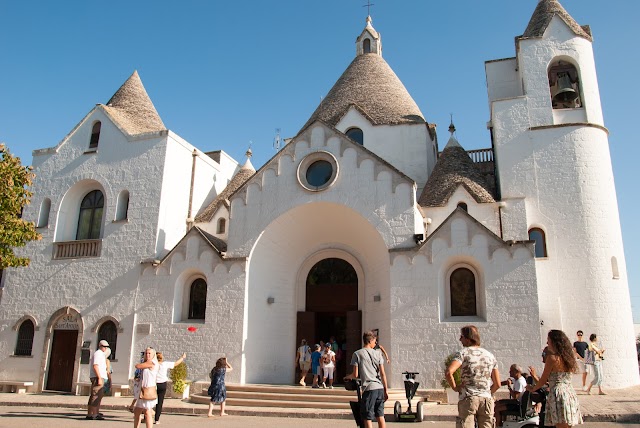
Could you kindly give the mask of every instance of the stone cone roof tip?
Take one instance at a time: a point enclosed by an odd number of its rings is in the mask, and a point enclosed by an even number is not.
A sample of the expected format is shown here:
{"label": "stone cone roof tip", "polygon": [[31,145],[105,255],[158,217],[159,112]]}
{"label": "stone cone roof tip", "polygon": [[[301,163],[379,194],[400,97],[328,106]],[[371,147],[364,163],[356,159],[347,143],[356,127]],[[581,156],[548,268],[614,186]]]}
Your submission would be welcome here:
{"label": "stone cone roof tip", "polygon": [[155,132],[165,130],[166,128],[147,93],[136,70],[115,93],[107,103],[105,108],[123,128],[127,132],[131,135],[149,132]]}
{"label": "stone cone roof tip", "polygon": [[325,97],[302,129],[319,119],[332,126],[336,125],[351,106],[357,106],[375,125],[408,124],[422,124],[426,122],[422,113],[400,80],[383,58],[376,54],[362,54],[355,58]]}
{"label": "stone cone roof tip", "polygon": [[204,223],[212,220],[220,205],[222,204],[251,177],[257,172],[250,161],[250,156],[248,156],[246,162],[238,171],[219,195],[199,214],[195,218],[195,223]]}
{"label": "stone cone roof tip", "polygon": [[467,153],[452,135],[446,146],[437,162],[431,175],[426,183],[418,202],[421,207],[440,207],[446,205],[449,199],[460,185],[464,186],[471,196],[479,203],[490,203],[496,201],[488,190],[488,186],[485,178],[476,166]]}
{"label": "stone cone roof tip", "polygon": [[537,38],[542,37],[546,29],[554,16],[560,17],[571,29],[576,35],[592,41],[592,37],[588,28],[580,26],[569,14],[557,0],[540,0],[522,37],[527,38]]}

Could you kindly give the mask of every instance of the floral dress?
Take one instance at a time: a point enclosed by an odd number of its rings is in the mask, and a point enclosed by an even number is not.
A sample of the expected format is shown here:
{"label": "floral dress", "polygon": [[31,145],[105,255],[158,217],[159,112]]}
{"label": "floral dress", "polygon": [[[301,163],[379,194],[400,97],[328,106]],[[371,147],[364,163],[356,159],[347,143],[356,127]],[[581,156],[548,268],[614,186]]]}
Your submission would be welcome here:
{"label": "floral dress", "polygon": [[549,377],[549,394],[546,405],[546,417],[545,421],[547,425],[554,425],[560,423],[565,423],[571,426],[583,423],[582,417],[578,400],[574,389],[572,385],[572,374],[568,372],[552,372]]}
{"label": "floral dress", "polygon": [[208,393],[211,397],[211,401],[217,404],[226,401],[226,391],[225,380],[226,368],[222,368],[218,369],[212,369],[211,384],[208,390]]}

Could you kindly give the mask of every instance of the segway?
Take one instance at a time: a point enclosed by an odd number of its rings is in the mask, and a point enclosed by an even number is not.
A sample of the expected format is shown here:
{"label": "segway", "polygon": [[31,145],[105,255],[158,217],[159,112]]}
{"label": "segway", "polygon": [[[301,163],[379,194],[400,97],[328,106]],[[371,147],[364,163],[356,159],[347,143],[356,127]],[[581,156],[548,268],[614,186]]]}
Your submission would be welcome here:
{"label": "segway", "polygon": [[408,401],[408,407],[406,412],[402,412],[402,409],[400,401],[396,401],[394,407],[395,422],[423,422],[423,401],[418,401],[416,408],[416,412],[412,411],[411,401],[414,397],[420,383],[415,381],[415,378],[418,372],[403,372],[406,397]]}

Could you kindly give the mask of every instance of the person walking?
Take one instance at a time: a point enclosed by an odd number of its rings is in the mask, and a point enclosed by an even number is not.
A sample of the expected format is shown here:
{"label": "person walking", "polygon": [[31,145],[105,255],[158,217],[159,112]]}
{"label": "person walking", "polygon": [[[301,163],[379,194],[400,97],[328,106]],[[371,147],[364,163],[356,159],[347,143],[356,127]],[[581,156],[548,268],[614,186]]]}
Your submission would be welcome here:
{"label": "person walking", "polygon": [[527,390],[533,392],[539,389],[549,381],[549,391],[545,409],[545,421],[547,425],[553,425],[559,428],[567,428],[574,425],[583,423],[581,412],[576,393],[572,385],[572,376],[578,369],[574,351],[571,342],[564,332],[557,330],[550,330],[547,337],[548,352],[546,358],[545,366],[541,376],[534,386],[527,386]]}
{"label": "person walking", "polygon": [[211,383],[208,389],[208,395],[212,397],[209,405],[207,417],[213,417],[213,411],[214,403],[220,405],[220,416],[226,416],[225,409],[226,394],[225,375],[227,371],[232,371],[233,369],[225,357],[217,359],[215,367],[211,370],[210,375]]}
{"label": "person walking", "polygon": [[[454,359],[446,370],[446,379],[451,388],[460,394],[460,400],[458,404],[458,415],[456,422],[456,428],[473,428],[477,417],[478,428],[494,428],[494,401],[492,396],[500,387],[500,378],[496,359],[492,353],[481,347],[480,335],[476,326],[469,325],[461,328],[460,341],[463,345],[463,349],[454,354]],[[454,374],[459,367],[461,371],[461,384],[456,384]]]}
{"label": "person walking", "polygon": [[301,342],[300,347],[298,347],[296,354],[296,360],[294,364],[295,366],[299,365],[301,378],[300,379],[299,384],[304,387],[306,384],[305,380],[311,366],[311,352],[310,348],[307,344],[306,339],[302,339]]}
{"label": "person walking", "polygon": [[387,381],[384,366],[384,361],[381,353],[374,349],[376,340],[375,333],[368,331],[363,334],[363,347],[352,355],[351,364],[353,370],[351,374],[346,376],[344,380],[349,380],[357,378],[361,380],[362,396],[360,411],[365,428],[371,428],[374,418],[377,422],[379,428],[385,428],[384,409],[384,403],[388,398],[388,394]]}
{"label": "person walking", "polygon": [[91,420],[102,420],[104,419],[103,415],[99,412],[101,401],[104,395],[104,387],[105,379],[108,379],[106,357],[106,350],[109,349],[109,343],[105,340],[101,340],[98,345],[98,348],[91,357],[89,362],[90,370],[91,390],[88,402],[88,409],[86,419]]}
{"label": "person walking", "polygon": [[152,412],[157,403],[157,395],[156,382],[159,365],[155,349],[148,347],[145,351],[144,361],[135,365],[135,369],[142,369],[139,394],[136,398],[134,411],[134,428],[139,428],[142,416],[144,413],[146,428],[152,428],[153,422],[153,417]]}
{"label": "person walking", "polygon": [[593,365],[594,377],[589,386],[586,390],[587,394],[591,394],[591,388],[597,385],[600,395],[607,395],[602,389],[603,374],[602,369],[602,362],[604,359],[604,353],[605,349],[600,347],[598,343],[598,339],[596,334],[591,334],[589,338],[590,342],[588,349],[588,351],[592,353],[593,359]]}
{"label": "person walking", "polygon": [[314,351],[311,355],[312,367],[313,379],[312,388],[319,388],[318,380],[320,375],[322,377],[320,362],[322,355],[321,348],[319,344],[314,345]]}
{"label": "person walking", "polygon": [[587,389],[586,383],[588,372],[588,366],[585,362],[585,353],[588,348],[588,344],[583,338],[584,334],[582,330],[578,330],[576,334],[578,339],[573,343],[573,347],[576,357],[579,372],[582,376],[582,387],[585,392]]}
{"label": "person walking", "polygon": [[335,360],[335,354],[332,350],[331,344],[328,341],[325,345],[325,349],[321,359],[321,363],[323,371],[322,388],[326,388],[326,384],[327,378],[329,381],[329,388],[333,389],[334,374]]}
{"label": "person walking", "polygon": [[172,369],[183,362],[186,357],[186,352],[177,360],[175,362],[165,361],[162,352],[157,352],[157,358],[159,365],[156,381],[158,401],[155,410],[154,424],[159,424],[159,421],[162,411],[163,404],[166,393],[167,386],[166,386],[168,378],[167,373],[169,369]]}

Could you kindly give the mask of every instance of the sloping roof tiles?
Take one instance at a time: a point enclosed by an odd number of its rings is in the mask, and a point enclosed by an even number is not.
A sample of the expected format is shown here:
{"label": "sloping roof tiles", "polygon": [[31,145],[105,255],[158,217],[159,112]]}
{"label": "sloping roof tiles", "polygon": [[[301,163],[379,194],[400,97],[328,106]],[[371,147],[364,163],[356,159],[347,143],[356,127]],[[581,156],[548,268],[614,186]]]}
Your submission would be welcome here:
{"label": "sloping roof tiles", "polygon": [[404,124],[424,124],[425,120],[422,113],[402,83],[387,63],[380,55],[370,53],[357,56],[348,67],[329,92],[303,127],[303,129],[315,121],[320,120],[335,127],[342,117],[352,105],[357,106],[375,125]]}
{"label": "sloping roof tiles", "polygon": [[128,134],[133,135],[144,133],[161,131],[167,129],[157,112],[142,83],[137,71],[135,71],[110,99],[104,108]]}
{"label": "sloping roof tiles", "polygon": [[433,171],[426,184],[419,199],[419,205],[425,207],[435,207],[444,206],[458,187],[462,185],[478,203],[488,203],[496,201],[489,191],[484,177],[473,162],[466,151],[461,147],[455,139],[451,138],[442,153],[435,166]]}
{"label": "sloping roof tiles", "polygon": [[588,26],[582,27],[573,19],[557,0],[541,0],[538,4],[522,37],[527,38],[537,38],[542,37],[545,31],[552,19],[556,15],[566,23],[576,35],[592,41],[592,37]]}

